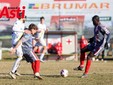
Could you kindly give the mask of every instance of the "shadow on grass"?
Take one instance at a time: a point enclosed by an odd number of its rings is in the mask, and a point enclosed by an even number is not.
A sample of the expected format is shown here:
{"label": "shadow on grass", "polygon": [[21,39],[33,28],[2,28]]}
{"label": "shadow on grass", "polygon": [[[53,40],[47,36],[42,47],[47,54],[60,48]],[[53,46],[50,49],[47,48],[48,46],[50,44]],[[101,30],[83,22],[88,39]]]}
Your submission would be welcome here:
{"label": "shadow on grass", "polygon": [[[59,75],[41,75],[41,76],[45,77],[49,77],[58,78],[62,76]],[[33,76],[33,74],[20,74],[22,75],[29,76]]]}
{"label": "shadow on grass", "polygon": [[3,58],[3,60],[16,60],[18,58]]}
{"label": "shadow on grass", "polygon": [[12,79],[8,73],[0,73],[0,79]]}
{"label": "shadow on grass", "polygon": [[43,75],[42,76],[47,77],[58,78],[62,76],[58,75]]}

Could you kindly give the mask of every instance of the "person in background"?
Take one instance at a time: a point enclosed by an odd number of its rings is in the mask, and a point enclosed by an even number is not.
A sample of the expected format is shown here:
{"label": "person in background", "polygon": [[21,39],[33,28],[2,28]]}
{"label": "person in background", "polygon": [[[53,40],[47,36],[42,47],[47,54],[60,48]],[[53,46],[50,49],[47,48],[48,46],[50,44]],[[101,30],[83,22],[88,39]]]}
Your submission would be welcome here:
{"label": "person in background", "polygon": [[[19,14],[20,18],[18,18],[16,22],[14,24],[12,30],[12,47],[14,47],[23,35],[25,26],[24,24],[25,22],[25,18],[22,18],[22,14],[20,12]],[[13,65],[13,66],[10,73],[9,73],[12,78],[15,79],[16,79],[16,75],[19,76],[21,75],[17,72],[17,70],[20,64],[20,62],[23,58],[22,59],[23,54],[22,49],[22,44],[20,44],[16,50],[16,54],[17,58]]]}
{"label": "person in background", "polygon": [[56,60],[62,60],[63,59],[62,54],[62,43],[60,42],[58,42],[55,46],[56,51],[58,56]]}
{"label": "person in background", "polygon": [[36,51],[37,50],[39,46],[43,46],[43,51],[41,55],[40,56],[40,61],[43,62],[45,61],[43,59],[45,54],[47,50],[47,48],[46,43],[44,39],[44,33],[48,31],[48,30],[45,24],[45,18],[44,17],[40,17],[40,24],[39,22],[38,27],[39,31],[35,34],[35,38],[37,38],[37,39],[36,43],[34,47],[34,51]]}
{"label": "person in background", "polygon": [[97,56],[96,61],[99,61],[99,56],[102,56],[101,61],[105,61],[105,57],[109,56],[108,55],[108,52],[110,47],[110,43],[107,44],[109,45],[105,46],[105,49],[101,52],[103,53],[101,53]]}
{"label": "person in background", "polygon": [[[76,68],[73,69],[76,70],[83,70],[84,66],[84,62],[86,58],[86,53],[84,52],[82,53],[81,51],[80,56],[80,65]],[[82,35],[80,41],[80,50],[81,50],[87,46],[88,45],[88,41],[87,40],[84,36],[85,35]]]}
{"label": "person in background", "polygon": [[99,56],[102,56],[101,61],[103,61],[105,56],[105,50],[103,50],[102,53],[101,53],[97,56],[96,61],[99,61]]}

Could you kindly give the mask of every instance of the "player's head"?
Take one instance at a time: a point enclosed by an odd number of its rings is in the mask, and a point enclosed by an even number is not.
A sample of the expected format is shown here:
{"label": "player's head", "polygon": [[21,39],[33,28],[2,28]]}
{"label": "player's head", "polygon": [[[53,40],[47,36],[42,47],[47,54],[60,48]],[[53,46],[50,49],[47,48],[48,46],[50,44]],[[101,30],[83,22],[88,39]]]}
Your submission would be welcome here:
{"label": "player's head", "polygon": [[22,21],[24,24],[25,22],[26,16],[23,17],[22,13],[21,12],[17,15],[19,16],[18,19]]}
{"label": "player's head", "polygon": [[92,17],[93,24],[96,26],[100,23],[100,20],[98,15],[96,15]]}
{"label": "player's head", "polygon": [[45,20],[46,19],[42,16],[41,18],[40,16],[40,22],[43,24]]}
{"label": "player's head", "polygon": [[31,32],[31,34],[35,34],[36,33],[38,29],[36,25],[34,24],[30,24],[28,30],[32,31]]}
{"label": "player's head", "polygon": [[19,20],[22,19],[22,15],[21,11],[18,15],[18,18]]}

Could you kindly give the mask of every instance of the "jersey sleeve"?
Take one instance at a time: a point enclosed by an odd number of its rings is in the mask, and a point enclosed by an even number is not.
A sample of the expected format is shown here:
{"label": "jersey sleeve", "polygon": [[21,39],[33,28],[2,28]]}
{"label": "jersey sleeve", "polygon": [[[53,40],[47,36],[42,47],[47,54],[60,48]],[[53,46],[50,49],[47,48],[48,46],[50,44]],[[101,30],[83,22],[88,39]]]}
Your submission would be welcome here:
{"label": "jersey sleeve", "polygon": [[38,32],[36,33],[35,33],[34,37],[37,38],[38,38],[39,34]]}
{"label": "jersey sleeve", "polygon": [[104,36],[106,43],[109,43],[110,39],[110,33],[108,29],[104,26],[101,26],[101,30]]}
{"label": "jersey sleeve", "polygon": [[28,34],[24,34],[22,38],[22,42],[27,42],[25,41],[29,40],[29,35]]}
{"label": "jersey sleeve", "polygon": [[110,33],[107,27],[102,25],[100,27],[102,32],[104,32],[106,34],[110,34]]}

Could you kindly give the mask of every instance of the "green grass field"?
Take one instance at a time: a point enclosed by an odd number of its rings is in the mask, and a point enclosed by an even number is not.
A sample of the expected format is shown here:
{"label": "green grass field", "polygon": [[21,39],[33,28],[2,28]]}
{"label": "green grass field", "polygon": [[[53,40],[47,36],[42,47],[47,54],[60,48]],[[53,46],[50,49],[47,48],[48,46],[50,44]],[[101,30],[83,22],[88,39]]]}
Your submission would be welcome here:
{"label": "green grass field", "polygon": [[[101,61],[95,62],[97,61],[92,62],[91,68],[89,74],[87,78],[80,78],[84,71],[74,71],[73,68],[78,66],[79,62],[77,61],[64,61],[66,60],[58,61],[51,60],[44,62],[46,63],[41,63],[41,70],[40,74],[41,74],[44,80],[40,80],[34,79],[33,73],[31,69],[31,65],[27,63],[23,60],[21,63],[20,68],[17,70],[23,75],[21,76],[17,76],[17,79],[11,79],[11,77],[7,74],[9,73],[14,62],[14,60],[15,56],[13,56],[6,52],[4,52],[3,55],[3,60],[0,61],[0,85],[113,85],[113,61],[106,61],[108,62]],[[61,77],[60,75],[60,71],[65,68],[69,71],[69,76],[65,78]]]}

